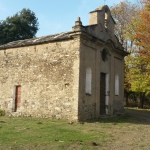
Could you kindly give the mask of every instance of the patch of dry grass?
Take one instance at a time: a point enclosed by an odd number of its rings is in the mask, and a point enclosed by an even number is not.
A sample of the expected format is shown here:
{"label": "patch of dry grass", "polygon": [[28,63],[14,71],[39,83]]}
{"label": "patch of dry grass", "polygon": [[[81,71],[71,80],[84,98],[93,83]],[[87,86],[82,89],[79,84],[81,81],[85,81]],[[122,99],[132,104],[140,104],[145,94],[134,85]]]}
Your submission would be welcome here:
{"label": "patch of dry grass", "polygon": [[34,118],[18,117],[19,118],[11,117],[0,117],[0,150],[7,150],[11,149],[16,150],[62,150],[106,150],[128,150],[132,149],[141,150],[150,150],[150,123],[147,119],[132,115],[132,110],[128,108],[126,116],[122,116],[103,118],[80,123],[74,123],[70,124],[68,121],[62,120],[42,119],[38,118]]}

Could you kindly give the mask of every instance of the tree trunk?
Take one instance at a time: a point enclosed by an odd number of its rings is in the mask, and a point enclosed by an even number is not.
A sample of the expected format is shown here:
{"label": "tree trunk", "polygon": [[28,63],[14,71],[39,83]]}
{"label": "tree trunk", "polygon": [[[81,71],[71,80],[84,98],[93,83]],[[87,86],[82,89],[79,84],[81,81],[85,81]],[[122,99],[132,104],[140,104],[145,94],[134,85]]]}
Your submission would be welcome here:
{"label": "tree trunk", "polygon": [[127,92],[125,92],[126,102],[126,107],[130,106],[128,105],[128,101],[129,93]]}
{"label": "tree trunk", "polygon": [[140,92],[140,93],[139,106],[137,107],[142,108],[143,108],[145,96],[145,93]]}

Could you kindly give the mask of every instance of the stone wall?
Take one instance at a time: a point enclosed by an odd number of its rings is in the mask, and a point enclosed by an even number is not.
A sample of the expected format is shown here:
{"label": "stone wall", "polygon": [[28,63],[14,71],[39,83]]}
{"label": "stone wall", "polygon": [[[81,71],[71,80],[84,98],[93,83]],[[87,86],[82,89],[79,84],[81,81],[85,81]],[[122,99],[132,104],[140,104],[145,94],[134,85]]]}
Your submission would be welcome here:
{"label": "stone wall", "polygon": [[[5,109],[7,114],[16,115],[32,116],[43,117],[64,118],[71,119],[78,119],[78,103],[79,63],[79,39],[77,38],[72,40],[57,42],[53,42],[45,44],[15,48],[8,49],[4,50],[0,50],[0,109]],[[21,85],[21,102],[20,106],[17,110],[17,112],[14,112],[15,98],[15,86]]]}
{"label": "stone wall", "polygon": [[[80,120],[84,120],[94,118],[96,118],[96,93],[97,89],[96,84],[97,80],[96,75],[97,68],[96,70],[97,52],[96,44],[92,43],[92,41],[86,37],[82,37],[81,40],[81,45],[80,62],[80,74],[79,99],[79,116]],[[89,67],[91,70],[92,75],[91,90],[91,94],[87,93],[86,94],[85,88],[86,90],[86,71]]]}
{"label": "stone wall", "polygon": [[[12,42],[0,47],[0,109],[4,109],[7,114],[14,115],[35,116],[40,117],[63,118],[74,120],[84,120],[99,117],[100,115],[100,109],[103,105],[100,101],[100,90],[102,87],[100,84],[101,73],[104,73],[107,78],[104,96],[105,103],[103,107],[108,107],[107,114],[112,115],[116,112],[119,112],[122,108],[121,101],[123,98],[123,86],[124,82],[123,80],[124,76],[123,71],[123,57],[127,54],[114,34],[114,27],[115,23],[112,17],[108,6],[103,6],[90,13],[90,22],[89,26],[83,26],[80,18],[78,18],[72,32],[69,32],[48,36],[38,38]],[[91,84],[90,93],[87,93],[86,82],[87,70],[92,73],[88,77],[91,75]],[[119,77],[119,95],[115,95],[115,79],[116,73]],[[107,61],[103,60],[102,55],[104,48],[107,52]],[[16,86],[21,90],[21,96],[16,94]],[[17,96],[20,102],[14,104]],[[17,46],[19,48],[9,48]],[[10,47],[7,49],[1,49],[6,47]]]}

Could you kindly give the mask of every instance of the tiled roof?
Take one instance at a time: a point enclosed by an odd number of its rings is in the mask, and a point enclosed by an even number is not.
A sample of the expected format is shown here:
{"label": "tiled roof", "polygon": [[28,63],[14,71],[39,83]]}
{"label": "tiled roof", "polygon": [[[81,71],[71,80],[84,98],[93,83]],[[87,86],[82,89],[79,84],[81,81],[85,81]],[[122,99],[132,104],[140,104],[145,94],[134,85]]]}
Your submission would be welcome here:
{"label": "tiled roof", "polygon": [[30,39],[21,40],[10,42],[6,44],[0,46],[0,49],[11,48],[15,47],[19,47],[23,46],[32,45],[46,43],[52,41],[57,41],[71,38],[70,33],[73,33],[71,32],[61,32],[63,33],[51,35],[39,37],[34,38]]}

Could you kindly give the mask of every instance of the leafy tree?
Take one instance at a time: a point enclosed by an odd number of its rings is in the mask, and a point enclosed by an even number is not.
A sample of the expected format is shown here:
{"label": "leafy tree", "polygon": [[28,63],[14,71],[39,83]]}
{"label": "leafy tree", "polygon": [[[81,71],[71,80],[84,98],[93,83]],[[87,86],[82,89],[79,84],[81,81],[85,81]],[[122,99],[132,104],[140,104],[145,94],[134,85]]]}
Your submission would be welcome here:
{"label": "leafy tree", "polygon": [[[115,33],[117,36],[119,40],[127,51],[131,53],[131,52],[135,51],[136,47],[134,44],[134,37],[133,39],[135,25],[138,20],[138,19],[137,15],[140,10],[140,6],[132,3],[128,1],[123,1],[118,4],[111,7],[111,12],[117,24],[116,25],[115,29]],[[126,63],[125,64],[125,86],[126,104],[127,107],[128,103],[128,98],[131,92],[131,85],[129,76],[127,74],[129,70],[128,65],[130,64]],[[129,57],[131,56],[127,56],[127,58]],[[128,61],[128,59],[125,60]]]}
{"label": "leafy tree", "polygon": [[136,5],[131,3],[127,1],[124,1],[112,7],[111,10],[112,14],[114,18],[117,23],[116,30],[115,29],[116,34],[126,50],[131,54],[125,58],[125,84],[126,102],[126,106],[128,103],[128,98],[130,94],[134,92],[137,98],[139,98],[139,108],[143,108],[144,101],[146,96],[150,93],[150,66],[149,62],[150,58],[149,56],[150,48],[150,16],[149,12],[150,8],[150,0],[145,0],[145,6],[142,11],[141,9],[141,5]]}
{"label": "leafy tree", "polygon": [[0,21],[0,44],[3,43],[4,35],[2,32],[3,32],[4,27],[2,23],[2,21]]}
{"label": "leafy tree", "polygon": [[131,54],[133,55],[128,56],[126,62],[128,67],[128,71],[126,72],[126,76],[128,79],[131,86],[130,85],[130,90],[136,92],[138,94],[139,100],[139,108],[143,108],[144,100],[145,100],[145,96],[149,94],[150,92],[150,65],[149,61],[144,57],[146,56],[142,56],[138,53]]}
{"label": "leafy tree", "polygon": [[134,37],[136,40],[136,45],[140,46],[141,48],[139,52],[140,54],[145,56],[149,61],[150,59],[150,0],[144,0],[143,2],[144,6],[140,14],[141,23],[140,21],[137,25],[136,32]]}
{"label": "leafy tree", "polygon": [[[138,62],[142,65],[140,69],[138,75],[139,73],[139,84],[135,81],[132,82],[133,90],[134,90],[140,93],[140,107],[143,107],[143,102],[145,98],[142,96],[146,94],[146,96],[150,95],[150,59],[150,0],[144,0],[142,1],[143,7],[140,13],[139,18],[140,16],[140,21],[137,22],[135,29],[135,35],[132,37],[136,40],[135,45],[139,47],[138,56]],[[140,88],[138,90],[138,84],[140,85]],[[144,69],[144,73],[143,71],[142,69]]]}
{"label": "leafy tree", "polygon": [[4,44],[12,41],[21,40],[35,37],[36,32],[37,34],[38,28],[38,24],[39,26],[38,20],[35,15],[36,14],[29,9],[25,9],[25,8],[20,11],[20,12],[15,14],[15,15],[11,17],[7,17],[6,20],[0,22],[0,44]]}
{"label": "leafy tree", "polygon": [[138,14],[140,10],[140,6],[132,3],[126,0],[127,1],[123,1],[118,4],[111,7],[111,12],[117,24],[115,28],[115,33],[119,39],[119,40],[123,45],[125,49],[129,52],[132,52],[134,48],[133,46],[134,40],[134,39],[132,35],[134,34],[134,29],[136,20],[138,20],[138,18],[137,14]]}

